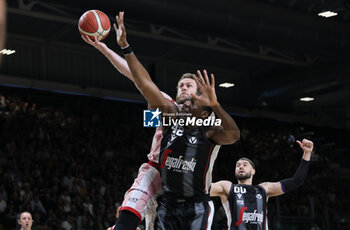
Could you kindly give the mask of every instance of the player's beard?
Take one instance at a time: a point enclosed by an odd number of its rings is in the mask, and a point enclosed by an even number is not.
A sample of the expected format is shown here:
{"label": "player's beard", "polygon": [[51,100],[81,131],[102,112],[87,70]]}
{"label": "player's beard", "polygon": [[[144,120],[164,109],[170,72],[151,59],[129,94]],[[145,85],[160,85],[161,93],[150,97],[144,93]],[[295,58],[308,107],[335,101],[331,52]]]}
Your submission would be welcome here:
{"label": "player's beard", "polygon": [[251,176],[251,172],[248,172],[242,175],[238,174],[235,175],[235,176],[237,180],[241,181],[249,179]]}
{"label": "player's beard", "polygon": [[176,99],[177,104],[181,104],[185,103],[186,99],[187,101],[188,96],[185,96],[180,94],[180,95],[177,96]]}

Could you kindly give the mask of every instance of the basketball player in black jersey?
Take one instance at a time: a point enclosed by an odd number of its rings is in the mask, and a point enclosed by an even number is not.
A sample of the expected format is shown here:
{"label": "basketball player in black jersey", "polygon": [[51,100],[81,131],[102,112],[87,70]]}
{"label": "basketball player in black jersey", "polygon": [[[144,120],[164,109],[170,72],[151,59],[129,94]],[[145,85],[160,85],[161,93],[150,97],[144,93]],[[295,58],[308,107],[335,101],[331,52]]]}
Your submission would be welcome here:
{"label": "basketball player in black jersey", "polygon": [[253,186],[252,181],[255,174],[255,167],[253,162],[247,158],[241,158],[236,163],[235,174],[238,184],[234,184],[229,181],[220,181],[212,184],[210,191],[210,196],[220,196],[224,208],[226,213],[228,226],[228,230],[249,230],[268,229],[267,220],[267,202],[270,197],[278,196],[295,189],[302,185],[307,174],[308,168],[310,162],[311,154],[313,150],[313,142],[304,138],[302,142],[298,141],[297,142],[303,150],[303,155],[299,166],[296,172],[292,178],[285,179],[278,182],[266,182]]}
{"label": "basketball player in black jersey", "polygon": [[[210,229],[213,210],[213,206],[210,208],[209,188],[211,181],[211,173],[216,156],[220,145],[228,144],[232,144],[239,139],[240,133],[236,124],[230,115],[225,112],[218,102],[215,91],[215,81],[213,73],[210,81],[207,73],[204,69],[204,78],[199,70],[197,73],[200,79],[194,78],[201,94],[192,94],[184,104],[181,112],[175,104],[163,97],[159,89],[151,79],[148,73],[139,61],[133,52],[126,39],[126,32],[123,21],[124,12],[120,12],[117,18],[118,27],[117,36],[117,42],[122,49],[129,67],[133,76],[136,86],[147,100],[152,108],[160,108],[164,116],[166,112],[170,120],[179,122],[179,123],[171,125],[168,129],[163,125],[164,131],[159,159],[160,169],[162,180],[162,186],[164,193],[160,201],[155,225],[155,229],[162,229],[167,230],[178,229],[195,230]],[[194,119],[201,120],[207,119],[210,114],[212,110],[221,121],[221,125],[205,127],[198,127],[200,123],[194,123],[198,126],[181,126],[179,119],[186,119],[189,117],[184,117],[178,116],[179,112],[188,113],[192,113]]]}

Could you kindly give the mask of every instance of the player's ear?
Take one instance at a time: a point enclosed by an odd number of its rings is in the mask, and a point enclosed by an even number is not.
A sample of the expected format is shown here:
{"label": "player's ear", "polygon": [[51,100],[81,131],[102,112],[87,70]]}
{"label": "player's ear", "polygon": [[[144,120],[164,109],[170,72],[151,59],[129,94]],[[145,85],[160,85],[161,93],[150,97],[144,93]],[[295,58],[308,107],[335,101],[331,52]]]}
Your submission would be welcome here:
{"label": "player's ear", "polygon": [[21,222],[19,218],[18,220],[18,224],[21,225]]}
{"label": "player's ear", "polygon": [[203,119],[204,119],[208,117],[209,116],[209,112],[205,110],[203,112],[202,110],[201,117]]}
{"label": "player's ear", "polygon": [[252,171],[252,175],[255,175],[256,170],[253,168]]}

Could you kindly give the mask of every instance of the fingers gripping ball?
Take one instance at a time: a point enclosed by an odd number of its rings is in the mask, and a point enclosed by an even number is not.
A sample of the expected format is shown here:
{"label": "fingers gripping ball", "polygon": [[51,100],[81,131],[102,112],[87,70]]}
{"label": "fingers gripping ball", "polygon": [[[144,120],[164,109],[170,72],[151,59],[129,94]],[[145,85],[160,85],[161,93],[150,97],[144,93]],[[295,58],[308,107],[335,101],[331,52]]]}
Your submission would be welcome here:
{"label": "fingers gripping ball", "polygon": [[89,10],[82,15],[79,20],[78,27],[81,34],[83,34],[88,35],[93,41],[95,36],[96,36],[98,40],[102,40],[109,34],[110,30],[110,21],[107,15],[101,11],[97,10]]}

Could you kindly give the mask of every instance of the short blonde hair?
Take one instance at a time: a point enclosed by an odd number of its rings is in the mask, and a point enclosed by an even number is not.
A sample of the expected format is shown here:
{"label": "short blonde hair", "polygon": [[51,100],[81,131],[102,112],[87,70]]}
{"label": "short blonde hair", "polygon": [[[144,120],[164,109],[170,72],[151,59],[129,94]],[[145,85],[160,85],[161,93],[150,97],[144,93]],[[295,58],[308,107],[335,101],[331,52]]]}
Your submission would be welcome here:
{"label": "short blonde hair", "polygon": [[[193,79],[193,77],[196,77],[199,82],[201,82],[200,78],[194,74],[192,73],[184,73],[178,81],[177,84],[176,88],[178,89],[179,83],[184,79]],[[201,94],[199,88],[197,84],[196,83],[197,88],[196,92],[199,96]]]}

